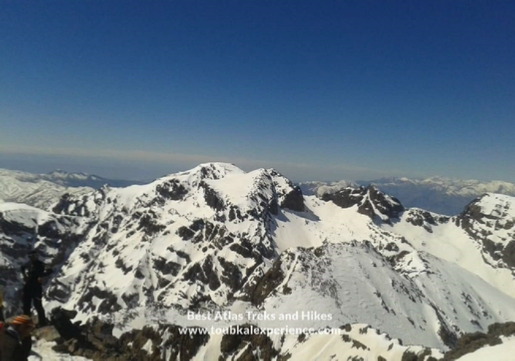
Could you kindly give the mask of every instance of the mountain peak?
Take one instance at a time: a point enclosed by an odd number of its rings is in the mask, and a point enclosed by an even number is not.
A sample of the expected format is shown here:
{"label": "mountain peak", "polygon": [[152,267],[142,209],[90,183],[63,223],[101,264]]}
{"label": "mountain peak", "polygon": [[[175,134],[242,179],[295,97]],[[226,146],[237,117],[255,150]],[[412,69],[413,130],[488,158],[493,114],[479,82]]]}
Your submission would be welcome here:
{"label": "mountain peak", "polygon": [[483,219],[492,220],[511,219],[515,219],[515,205],[513,202],[513,197],[505,195],[493,193],[485,193],[469,203],[461,214],[462,217],[469,217],[476,220]]}
{"label": "mountain peak", "polygon": [[497,266],[515,268],[515,202],[513,197],[499,194],[490,193],[486,193],[468,204],[463,211],[457,218],[457,223],[474,239],[481,244],[484,252],[491,258],[490,262]]}
{"label": "mountain peak", "polygon": [[229,163],[217,162],[210,162],[206,163],[203,163],[189,170],[173,174],[163,177],[164,178],[183,178],[185,177],[191,181],[197,184],[202,180],[207,179],[215,180],[223,178],[230,174],[244,174],[245,172],[233,164]]}
{"label": "mountain peak", "polygon": [[395,198],[389,196],[382,192],[374,185],[370,185],[366,187],[362,186],[358,188],[349,187],[333,193],[325,193],[322,197],[323,200],[332,201],[337,205],[343,208],[348,208],[354,206],[358,206],[358,212],[366,215],[373,219],[377,217],[384,221],[388,221],[392,218],[397,218],[404,209],[401,203]]}

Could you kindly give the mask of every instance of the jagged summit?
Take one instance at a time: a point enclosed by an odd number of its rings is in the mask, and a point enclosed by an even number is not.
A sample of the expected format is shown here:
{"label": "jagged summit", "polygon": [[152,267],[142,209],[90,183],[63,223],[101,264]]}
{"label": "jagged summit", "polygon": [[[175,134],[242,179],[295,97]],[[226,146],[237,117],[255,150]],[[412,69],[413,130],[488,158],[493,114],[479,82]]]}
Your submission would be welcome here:
{"label": "jagged summit", "polygon": [[400,213],[404,211],[404,208],[400,202],[395,198],[389,196],[382,192],[375,185],[368,185],[370,186],[356,188],[348,187],[342,190],[331,193],[327,193],[323,194],[322,199],[326,201],[331,201],[343,208],[347,208],[356,206],[359,213],[365,214],[373,219],[376,217],[384,221],[390,221],[390,219],[398,217]]}
{"label": "jagged summit", "polygon": [[487,193],[470,203],[456,219],[456,223],[460,225],[469,235],[478,241],[481,245],[490,262],[499,267],[507,267],[515,270],[515,202],[513,197],[499,194]]}
{"label": "jagged summit", "polygon": [[483,216],[491,220],[511,219],[515,219],[515,205],[513,201],[513,197],[501,194],[491,193],[487,193],[477,198],[468,205],[465,208],[461,215],[463,217],[468,216],[472,218],[476,218]]}
{"label": "jagged summit", "polygon": [[203,163],[189,170],[169,175],[165,177],[180,177],[187,176],[191,181],[195,178],[202,179],[219,179],[224,177],[229,174],[239,174],[246,173],[235,165],[230,163],[218,162],[211,162],[207,163]]}

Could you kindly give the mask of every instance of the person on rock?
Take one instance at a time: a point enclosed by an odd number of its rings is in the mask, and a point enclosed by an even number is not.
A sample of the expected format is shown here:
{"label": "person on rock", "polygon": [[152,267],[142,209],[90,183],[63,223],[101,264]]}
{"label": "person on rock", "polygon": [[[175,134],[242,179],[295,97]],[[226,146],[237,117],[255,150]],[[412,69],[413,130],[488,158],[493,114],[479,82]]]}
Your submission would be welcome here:
{"label": "person on rock", "polygon": [[30,316],[26,315],[21,315],[14,318],[9,325],[6,326],[1,338],[0,353],[1,361],[27,361],[32,348],[32,341],[31,334],[35,327],[34,323]]}
{"label": "person on rock", "polygon": [[0,289],[0,322],[4,322],[5,321],[4,317],[3,306],[3,302],[2,289]]}
{"label": "person on rock", "polygon": [[31,314],[32,305],[34,305],[38,315],[38,327],[42,327],[47,325],[47,321],[42,304],[42,300],[43,286],[42,288],[43,278],[51,274],[52,270],[47,268],[43,262],[39,260],[36,251],[31,251],[29,254],[29,262],[22,266],[22,272],[25,284],[23,290],[23,313],[27,315]]}

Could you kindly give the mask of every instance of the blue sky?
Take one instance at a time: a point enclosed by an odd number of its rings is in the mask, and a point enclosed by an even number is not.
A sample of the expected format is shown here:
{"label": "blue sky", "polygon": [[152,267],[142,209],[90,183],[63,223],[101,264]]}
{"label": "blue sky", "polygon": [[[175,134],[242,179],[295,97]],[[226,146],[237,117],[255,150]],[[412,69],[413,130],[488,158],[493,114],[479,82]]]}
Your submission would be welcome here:
{"label": "blue sky", "polygon": [[0,0],[0,167],[40,172],[59,168],[127,179],[146,179],[190,168],[205,161],[228,161],[248,170],[272,166],[294,180],[372,179],[387,176],[425,177],[435,175],[486,180],[497,179],[515,182],[515,3],[511,1],[259,1],[42,1]]}

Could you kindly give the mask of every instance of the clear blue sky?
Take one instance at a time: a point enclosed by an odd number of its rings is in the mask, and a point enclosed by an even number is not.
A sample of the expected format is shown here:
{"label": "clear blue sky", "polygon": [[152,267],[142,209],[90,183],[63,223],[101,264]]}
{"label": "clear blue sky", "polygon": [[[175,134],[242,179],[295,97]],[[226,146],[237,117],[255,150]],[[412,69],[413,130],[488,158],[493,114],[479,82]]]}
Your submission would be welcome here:
{"label": "clear blue sky", "polygon": [[230,161],[246,170],[272,166],[294,180],[374,179],[383,176],[438,176],[515,181],[515,1],[381,1],[277,1],[191,1],[114,1],[42,1],[0,0],[0,167],[34,171],[48,171],[59,168],[121,178],[147,179],[195,166],[204,161]]}

